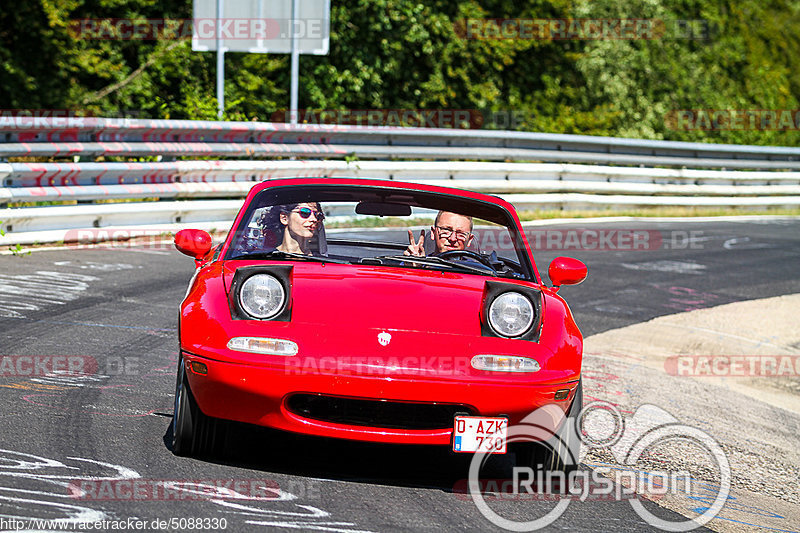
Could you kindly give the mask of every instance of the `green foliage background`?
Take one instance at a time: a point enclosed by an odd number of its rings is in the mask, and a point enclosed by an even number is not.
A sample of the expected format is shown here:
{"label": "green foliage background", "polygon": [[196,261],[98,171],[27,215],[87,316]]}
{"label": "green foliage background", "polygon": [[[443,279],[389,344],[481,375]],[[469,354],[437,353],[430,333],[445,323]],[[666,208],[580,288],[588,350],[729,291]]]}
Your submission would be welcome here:
{"label": "green foliage background", "polygon": [[[301,57],[300,103],[306,109],[476,109],[484,111],[513,111],[524,118],[519,130],[729,143],[798,145],[798,131],[675,131],[664,120],[672,109],[797,109],[800,92],[800,0],[539,0],[513,1],[429,0],[423,3],[391,0],[332,0],[330,55]],[[192,0],[28,0],[0,5],[0,109],[39,109],[84,110],[100,115],[204,119],[215,119],[215,54],[192,52],[190,41],[101,40],[79,39],[67,31],[71,19],[191,18]],[[686,39],[670,35],[655,40],[604,40],[462,39],[458,25],[474,18],[643,18],[705,20],[712,30],[704,38]],[[288,108],[289,58],[285,55],[229,53],[226,57],[226,119],[269,120],[274,111]]]}

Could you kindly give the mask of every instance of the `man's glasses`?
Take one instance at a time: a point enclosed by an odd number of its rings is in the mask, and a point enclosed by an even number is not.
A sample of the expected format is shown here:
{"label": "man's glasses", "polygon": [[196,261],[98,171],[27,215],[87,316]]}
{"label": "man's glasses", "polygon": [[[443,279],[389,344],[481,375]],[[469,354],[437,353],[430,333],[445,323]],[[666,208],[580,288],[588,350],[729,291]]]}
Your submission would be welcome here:
{"label": "man's glasses", "polygon": [[456,240],[464,242],[469,238],[470,234],[471,233],[460,230],[455,230],[452,228],[447,227],[435,226],[437,230],[440,237],[445,239],[449,238],[454,233]]}
{"label": "man's glasses", "polygon": [[318,222],[322,222],[325,218],[324,212],[305,207],[297,209],[292,211],[299,214],[302,219],[307,219],[313,214]]}

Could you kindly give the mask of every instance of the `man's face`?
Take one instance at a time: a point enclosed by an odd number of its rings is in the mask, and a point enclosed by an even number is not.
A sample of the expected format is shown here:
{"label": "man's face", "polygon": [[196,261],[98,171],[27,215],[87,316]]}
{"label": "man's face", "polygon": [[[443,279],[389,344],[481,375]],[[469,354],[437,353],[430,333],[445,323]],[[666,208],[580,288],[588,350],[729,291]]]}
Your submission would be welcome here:
{"label": "man's face", "polygon": [[431,230],[437,253],[441,253],[454,250],[464,250],[472,242],[471,225],[469,219],[464,216],[448,212],[443,212],[440,215],[437,223],[433,226]]}

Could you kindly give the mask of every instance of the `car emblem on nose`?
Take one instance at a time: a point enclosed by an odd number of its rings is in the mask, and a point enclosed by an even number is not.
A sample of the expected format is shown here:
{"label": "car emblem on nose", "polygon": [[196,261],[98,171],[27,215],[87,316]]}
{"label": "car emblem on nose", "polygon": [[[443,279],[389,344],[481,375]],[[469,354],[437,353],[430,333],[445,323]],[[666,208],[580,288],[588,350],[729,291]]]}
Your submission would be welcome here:
{"label": "car emblem on nose", "polygon": [[378,335],[378,341],[381,346],[387,346],[391,341],[391,334],[388,334],[390,333],[384,331],[379,334]]}

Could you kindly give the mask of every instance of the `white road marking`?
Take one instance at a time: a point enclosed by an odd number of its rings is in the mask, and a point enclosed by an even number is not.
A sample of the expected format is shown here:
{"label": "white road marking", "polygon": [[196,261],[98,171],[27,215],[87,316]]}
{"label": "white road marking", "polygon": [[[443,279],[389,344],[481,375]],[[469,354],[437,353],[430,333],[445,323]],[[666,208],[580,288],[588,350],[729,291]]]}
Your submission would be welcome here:
{"label": "white road marking", "polygon": [[754,249],[775,248],[775,246],[770,244],[764,243],[750,243],[751,239],[748,237],[743,237],[741,238],[733,238],[726,240],[723,244],[723,248],[730,250],[731,249]]}
{"label": "white road marking", "polygon": [[123,248],[121,247],[113,249],[116,251],[123,252],[131,252],[148,254],[155,255],[172,255],[172,252],[154,250],[139,248]]}
{"label": "white road marking", "polygon": [[706,266],[695,262],[685,261],[661,260],[657,261],[634,263],[623,263],[620,265],[627,269],[636,270],[666,272],[682,274],[703,274],[706,269]]}
{"label": "white road marking", "polygon": [[247,524],[264,526],[276,528],[285,528],[322,531],[346,533],[374,533],[369,530],[351,529],[357,524],[345,522],[319,522],[315,523],[309,522],[299,522],[295,523],[282,521],[246,521]]}
{"label": "white road marking", "polygon": [[94,276],[81,274],[48,271],[38,271],[32,274],[14,275],[0,274],[0,317],[21,318],[26,318],[24,311],[38,311],[45,307],[55,304],[61,305],[79,298],[89,287],[89,283],[100,279]]}
{"label": "white road marking", "polygon": [[[92,481],[133,479],[140,477],[138,473],[125,467],[78,457],[68,457],[69,460],[87,463],[109,469],[113,472],[108,475],[88,475],[85,468],[70,466],[60,461],[21,452],[0,449],[0,502],[13,502],[11,508],[15,514],[4,512],[3,517],[21,520],[42,520],[42,513],[57,513],[58,520],[74,525],[111,519],[109,515],[100,510],[55,500],[73,500],[75,495],[67,490],[80,480]],[[13,478],[34,480],[58,487],[54,491],[26,489],[13,486],[4,486],[3,478]],[[53,518],[51,514],[45,520]]]}
{"label": "white road marking", "polygon": [[142,268],[141,265],[137,267],[124,263],[102,263],[90,261],[84,262],[62,261],[58,261],[53,264],[59,266],[70,266],[85,270],[95,270],[107,272],[123,270],[128,270],[136,268]]}
{"label": "white road marking", "polygon": [[72,387],[84,387],[91,384],[103,382],[111,378],[110,376],[101,374],[94,375],[84,374],[80,374],[65,372],[54,372],[39,378],[31,378],[31,381],[43,384]]}
{"label": "white road marking", "polygon": [[[0,449],[0,505],[6,502],[11,503],[0,513],[0,517],[22,520],[44,520],[55,519],[71,524],[88,523],[112,519],[103,511],[72,503],[76,499],[80,500],[88,494],[79,481],[110,482],[143,478],[139,473],[127,467],[79,457],[67,457],[69,461],[89,464],[75,466],[56,460],[16,451]],[[350,522],[316,520],[330,517],[330,513],[316,507],[294,503],[298,496],[277,488],[272,490],[275,496],[255,500],[249,495],[239,493],[232,489],[216,487],[190,480],[164,480],[164,484],[172,484],[172,490],[200,495],[215,495],[206,502],[222,507],[231,514],[241,516],[247,524],[308,530],[348,532],[346,533],[371,533]],[[53,490],[23,489],[3,482],[9,478],[26,479],[42,482],[57,487]],[[92,465],[106,471],[106,475],[90,475]],[[236,504],[235,500],[246,500],[252,504],[261,504],[268,507]],[[275,504],[290,504],[293,510],[276,509]]]}

